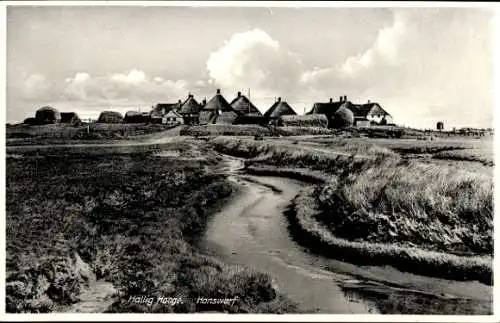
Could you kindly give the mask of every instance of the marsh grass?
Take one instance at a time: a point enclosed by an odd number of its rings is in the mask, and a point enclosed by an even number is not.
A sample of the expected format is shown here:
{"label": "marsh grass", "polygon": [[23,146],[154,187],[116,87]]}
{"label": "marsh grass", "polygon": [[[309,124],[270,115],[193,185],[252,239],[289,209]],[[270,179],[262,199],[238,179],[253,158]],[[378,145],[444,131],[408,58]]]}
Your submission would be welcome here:
{"label": "marsh grass", "polygon": [[[343,259],[375,264],[388,264],[395,263],[398,268],[419,273],[453,279],[475,279],[491,284],[491,258],[493,250],[493,182],[488,173],[474,172],[441,164],[425,163],[404,159],[391,149],[365,144],[358,146],[354,142],[342,141],[334,147],[319,147],[302,142],[292,143],[278,140],[254,141],[250,139],[218,138],[213,140],[216,151],[247,158],[246,167],[250,172],[265,174],[317,180],[319,185],[311,194],[315,198],[298,205],[305,208],[307,203],[317,205],[318,210],[302,210],[309,215],[297,224],[325,244],[317,249],[323,249],[336,258],[342,255]],[[441,146],[435,146],[434,151],[443,151]]]}
{"label": "marsh grass", "polygon": [[[205,255],[196,248],[196,242],[203,234],[207,222],[218,206],[231,194],[232,188],[223,175],[210,174],[209,168],[218,163],[215,159],[177,161],[176,157],[155,157],[156,149],[147,150],[143,147],[138,152],[101,149],[92,153],[84,149],[75,151],[51,150],[43,154],[27,153],[21,158],[7,158],[7,203],[6,207],[7,247],[7,312],[50,312],[62,305],[78,302],[81,291],[89,286],[89,280],[101,279],[112,282],[118,291],[118,297],[108,312],[191,312],[201,310],[211,310],[221,312],[294,312],[296,306],[284,298],[273,288],[269,275],[227,265]],[[184,297],[186,302],[182,305],[160,304],[154,307],[129,302],[129,297],[138,295]],[[231,307],[200,308],[193,297],[239,296],[240,300]],[[175,150],[184,148],[176,144]],[[74,261],[81,256],[82,262]]]}
{"label": "marsh grass", "polygon": [[290,221],[292,233],[305,245],[327,256],[362,265],[389,265],[401,270],[423,275],[459,280],[477,280],[486,284],[492,285],[492,259],[488,257],[470,256],[470,257],[454,255],[442,252],[437,252],[414,247],[404,247],[392,244],[361,241],[352,241],[338,237],[325,225],[316,219],[317,215],[322,212],[318,204],[314,188],[308,188],[297,197],[287,215]]}

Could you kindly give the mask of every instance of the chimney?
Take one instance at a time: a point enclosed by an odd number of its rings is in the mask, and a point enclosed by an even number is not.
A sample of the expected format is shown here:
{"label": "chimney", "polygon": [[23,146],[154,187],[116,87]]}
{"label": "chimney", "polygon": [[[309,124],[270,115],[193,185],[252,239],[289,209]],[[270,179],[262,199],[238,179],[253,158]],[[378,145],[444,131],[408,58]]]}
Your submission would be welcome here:
{"label": "chimney", "polygon": [[188,98],[193,98],[193,94],[189,93],[188,96]]}
{"label": "chimney", "polygon": [[220,89],[217,89],[216,93],[219,94],[221,93]]}
{"label": "chimney", "polygon": [[281,97],[278,97],[278,98],[277,102],[281,102]]}
{"label": "chimney", "polygon": [[202,102],[203,105],[206,105],[206,98],[204,98]]}
{"label": "chimney", "polygon": [[339,102],[342,102],[343,101],[343,97],[341,95],[339,98]]}
{"label": "chimney", "polygon": [[333,103],[333,98],[330,98],[329,101],[329,103]]}
{"label": "chimney", "polygon": [[366,103],[368,103],[372,102],[368,99],[368,102]]}
{"label": "chimney", "polygon": [[241,92],[239,90],[237,93],[237,97],[240,97],[241,96]]}
{"label": "chimney", "polygon": [[344,95],[344,102],[347,102],[347,97],[348,96]]}
{"label": "chimney", "polygon": [[179,99],[178,102],[180,105],[182,103],[181,99]]}

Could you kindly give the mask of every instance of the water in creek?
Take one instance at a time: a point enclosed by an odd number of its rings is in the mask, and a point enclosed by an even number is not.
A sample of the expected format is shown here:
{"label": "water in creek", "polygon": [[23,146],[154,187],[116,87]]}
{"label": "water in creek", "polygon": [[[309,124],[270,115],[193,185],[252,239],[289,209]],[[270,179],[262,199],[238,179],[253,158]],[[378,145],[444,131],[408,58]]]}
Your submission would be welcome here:
{"label": "water in creek", "polygon": [[286,208],[304,184],[295,180],[274,177],[241,175],[236,170],[241,167],[241,161],[229,158],[227,171],[231,174],[229,178],[241,188],[239,194],[215,216],[209,224],[205,238],[207,249],[227,262],[242,265],[271,274],[274,278],[279,290],[300,304],[303,309],[328,314],[385,313],[412,314],[492,314],[492,288],[477,282],[461,282],[421,276],[401,272],[391,267],[362,267],[315,255],[301,247],[290,237],[287,220],[283,214]]}

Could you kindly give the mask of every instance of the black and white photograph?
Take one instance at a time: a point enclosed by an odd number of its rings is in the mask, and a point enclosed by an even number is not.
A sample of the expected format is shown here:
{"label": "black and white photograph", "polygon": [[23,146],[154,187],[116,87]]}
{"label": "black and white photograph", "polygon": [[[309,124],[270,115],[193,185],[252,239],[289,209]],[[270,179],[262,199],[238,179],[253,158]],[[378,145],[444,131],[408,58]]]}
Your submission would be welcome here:
{"label": "black and white photograph", "polygon": [[3,247],[3,314],[13,321],[31,314],[72,314],[81,321],[95,318],[90,313],[122,318],[129,314],[168,314],[170,322],[186,312],[196,321],[212,315],[223,320],[241,320],[240,314],[268,317],[313,320],[317,314],[335,321],[335,315],[367,321],[410,317],[422,321],[443,317],[482,322],[499,320],[494,304],[494,256],[495,90],[496,25],[498,6],[485,3],[430,3],[282,2],[111,1],[93,2],[36,1],[3,3],[4,80],[2,102],[5,127]]}

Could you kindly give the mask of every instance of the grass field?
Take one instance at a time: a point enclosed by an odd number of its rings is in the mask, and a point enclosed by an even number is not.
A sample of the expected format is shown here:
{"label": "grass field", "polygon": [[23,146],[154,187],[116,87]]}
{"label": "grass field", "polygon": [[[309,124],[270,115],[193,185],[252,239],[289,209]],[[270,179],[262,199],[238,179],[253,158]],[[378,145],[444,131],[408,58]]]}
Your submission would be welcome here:
{"label": "grass field", "polygon": [[344,247],[366,259],[383,259],[390,264],[405,263],[406,270],[458,279],[474,279],[478,277],[484,282],[491,283],[491,265],[493,249],[493,181],[491,169],[483,164],[483,160],[475,159],[466,162],[476,166],[466,166],[462,160],[448,159],[453,166],[440,162],[423,162],[408,156],[416,152],[430,154],[442,154],[450,152],[487,151],[487,143],[459,142],[422,143],[418,141],[402,140],[377,140],[317,138],[268,139],[260,141],[246,138],[221,138],[213,140],[215,149],[224,153],[247,158],[246,167],[259,169],[271,167],[267,172],[288,173],[295,178],[302,175],[293,169],[305,169],[323,172],[324,177],[314,175],[327,183],[317,186],[304,204],[296,203],[298,208],[317,205],[314,215],[308,213],[307,221],[300,223],[318,239],[332,242],[332,246],[341,241]]}
{"label": "grass field", "polygon": [[91,123],[87,125],[75,126],[68,124],[52,124],[36,126],[32,126],[21,124],[14,125],[6,128],[6,137],[10,142],[18,144],[43,144],[50,140],[54,141],[93,140],[120,139],[126,139],[129,137],[145,135],[167,130],[175,127],[175,125],[151,124],[133,124],[121,123],[117,124],[95,123]]}
{"label": "grass field", "polygon": [[[119,292],[108,312],[183,312],[206,311],[268,313],[295,312],[296,306],[275,291],[269,275],[237,266],[227,265],[197,249],[196,244],[210,216],[224,200],[230,197],[232,188],[223,176],[211,174],[210,169],[217,165],[218,160],[207,152],[192,152],[192,147],[185,143],[177,143],[169,147],[165,145],[139,149],[59,149],[19,154],[7,158],[6,252],[7,312],[49,312],[61,305],[78,302],[80,293],[96,279],[112,282]],[[138,295],[172,297],[183,297],[184,305],[158,304],[151,307],[146,304],[129,303],[129,297]],[[202,305],[195,302],[196,297],[219,298],[230,298],[239,296],[239,301],[231,305]],[[180,161],[177,153],[159,154],[166,150],[181,152],[184,157],[204,155],[205,158],[185,158]]]}

